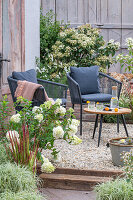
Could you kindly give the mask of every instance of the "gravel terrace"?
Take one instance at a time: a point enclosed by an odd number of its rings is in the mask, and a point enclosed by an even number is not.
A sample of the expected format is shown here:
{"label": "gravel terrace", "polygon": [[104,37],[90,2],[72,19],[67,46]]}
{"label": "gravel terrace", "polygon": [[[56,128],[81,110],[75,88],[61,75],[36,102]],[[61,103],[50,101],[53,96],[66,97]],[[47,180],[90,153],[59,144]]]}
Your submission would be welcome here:
{"label": "gravel terrace", "polygon": [[[99,127],[98,127],[95,135],[95,139],[92,139],[93,130],[94,126],[94,122],[83,122],[83,134],[81,137],[78,130],[77,136],[81,138],[83,140],[82,144],[76,145],[71,145],[66,142],[62,140],[59,140],[55,141],[55,145],[58,151],[59,149],[61,154],[61,158],[60,162],[56,162],[53,164],[57,167],[73,168],[82,169],[87,169],[108,170],[119,170],[122,168],[113,165],[111,155],[110,148],[107,148],[106,145],[109,139],[117,137],[124,137],[126,136],[124,128],[122,124],[120,124],[120,132],[121,133],[117,134],[117,126],[118,125],[114,124],[103,123],[102,133],[101,138],[100,145],[101,146],[97,147],[98,141],[98,135]],[[129,135],[133,137],[133,124],[127,124],[127,127]],[[45,152],[44,150],[44,155],[50,159],[50,153],[47,149]]]}

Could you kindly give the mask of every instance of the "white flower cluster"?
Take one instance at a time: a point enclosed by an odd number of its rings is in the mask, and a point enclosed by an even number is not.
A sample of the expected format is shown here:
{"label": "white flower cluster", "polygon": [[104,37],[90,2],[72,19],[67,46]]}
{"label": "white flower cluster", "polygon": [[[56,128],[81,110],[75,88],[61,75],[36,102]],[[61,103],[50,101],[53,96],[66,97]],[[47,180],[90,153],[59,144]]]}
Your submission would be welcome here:
{"label": "white flower cluster", "polygon": [[53,128],[53,137],[57,139],[62,139],[64,135],[64,131],[62,127],[60,126],[56,126],[58,127]]}
{"label": "white flower cluster", "polygon": [[41,171],[45,173],[50,173],[54,172],[55,168],[52,163],[47,159],[49,158],[46,158],[42,155],[41,155],[43,159],[43,163],[41,167]]}
{"label": "white flower cluster", "polygon": [[127,47],[131,49],[132,48],[133,50],[133,38],[127,38],[126,41],[126,45],[129,46]]}
{"label": "white flower cluster", "polygon": [[55,110],[55,114],[59,114],[63,116],[65,115],[66,111],[66,109],[62,106],[61,106]]}
{"label": "white flower cluster", "polygon": [[12,115],[12,117],[10,119],[11,122],[18,123],[20,122],[21,118],[20,114],[14,114],[16,115]]}
{"label": "white flower cluster", "polygon": [[42,123],[43,118],[43,114],[37,114],[37,116],[36,114],[34,118],[40,123],[41,121]]}
{"label": "white flower cluster", "polygon": [[71,120],[73,121],[68,120],[68,134],[70,137],[75,135],[77,133],[79,124],[79,120],[73,119]]}
{"label": "white flower cluster", "polygon": [[112,40],[109,40],[108,44],[111,48],[115,48],[116,50],[120,48],[120,43],[118,42],[114,42],[114,39],[110,39]]}
{"label": "white flower cluster", "polygon": [[58,98],[57,100],[56,98],[55,104],[60,106],[62,104],[62,100]]}
{"label": "white flower cluster", "polygon": [[78,138],[75,134],[72,139],[71,137],[70,139],[72,140],[71,144],[73,145],[77,145],[81,143],[82,143],[82,139]]}
{"label": "white flower cluster", "polygon": [[32,109],[32,113],[35,113],[33,114],[38,113],[38,114],[42,113],[42,108],[38,106],[34,106]]}
{"label": "white flower cluster", "polygon": [[43,105],[41,105],[45,107],[44,108],[49,110],[50,109],[52,105],[52,101],[45,101]]}

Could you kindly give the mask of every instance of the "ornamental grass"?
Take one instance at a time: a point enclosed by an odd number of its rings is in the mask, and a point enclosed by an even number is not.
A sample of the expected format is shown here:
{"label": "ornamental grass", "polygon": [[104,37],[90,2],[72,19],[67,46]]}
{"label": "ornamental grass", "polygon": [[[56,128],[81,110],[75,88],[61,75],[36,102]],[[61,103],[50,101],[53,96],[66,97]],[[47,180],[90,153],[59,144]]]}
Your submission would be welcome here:
{"label": "ornamental grass", "polygon": [[100,185],[96,186],[95,191],[97,192],[97,196],[96,199],[99,200],[132,200],[133,198],[133,184],[132,182],[128,182],[124,179],[116,179],[115,181],[111,181],[106,183],[104,183]]}
{"label": "ornamental grass", "polygon": [[31,171],[27,170],[27,168],[18,166],[15,164],[9,163],[4,164],[0,165],[0,194],[6,192],[12,192],[16,193],[21,191],[26,190],[30,192],[33,192],[36,188],[37,190],[36,181],[36,180]]}
{"label": "ornamental grass", "polygon": [[[42,196],[41,196],[37,193],[33,192],[24,191],[16,193],[9,192],[3,193],[1,194],[1,198],[0,199],[3,200],[21,200],[19,199],[24,200],[42,200]],[[43,199],[44,200],[44,196]]]}

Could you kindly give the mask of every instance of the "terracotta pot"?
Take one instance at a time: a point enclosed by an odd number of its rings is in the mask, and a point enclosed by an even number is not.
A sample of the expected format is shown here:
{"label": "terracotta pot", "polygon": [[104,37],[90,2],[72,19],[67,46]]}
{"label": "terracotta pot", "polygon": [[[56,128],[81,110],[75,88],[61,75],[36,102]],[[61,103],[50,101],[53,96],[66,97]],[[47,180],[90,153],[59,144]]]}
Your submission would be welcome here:
{"label": "terracotta pot", "polygon": [[132,147],[133,149],[133,145],[127,145],[115,143],[112,141],[116,140],[117,141],[123,139],[127,139],[127,137],[123,137],[121,138],[114,138],[109,141],[109,144],[111,152],[113,164],[117,166],[123,166],[124,164],[123,160],[122,162],[121,153],[124,152],[129,152]]}

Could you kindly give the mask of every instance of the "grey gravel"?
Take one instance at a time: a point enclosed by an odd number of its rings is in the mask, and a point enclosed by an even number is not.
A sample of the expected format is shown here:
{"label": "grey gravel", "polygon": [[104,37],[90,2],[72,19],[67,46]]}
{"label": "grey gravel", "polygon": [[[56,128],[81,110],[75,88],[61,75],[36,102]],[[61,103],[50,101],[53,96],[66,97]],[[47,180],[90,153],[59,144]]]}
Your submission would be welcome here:
{"label": "grey gravel", "polygon": [[[77,136],[81,138],[83,140],[82,144],[76,145],[71,145],[66,142],[67,141],[60,140],[56,140],[55,143],[56,148],[60,151],[61,155],[61,159],[60,162],[54,162],[54,165],[57,167],[73,168],[80,169],[87,169],[108,170],[121,170],[121,167],[114,166],[112,162],[111,154],[110,149],[106,145],[109,140],[109,139],[119,137],[124,137],[126,136],[124,128],[122,124],[120,124],[120,132],[118,135],[116,124],[104,123],[103,124],[101,139],[100,143],[100,147],[96,146],[98,145],[98,136],[99,126],[97,129],[94,140],[92,138],[94,123],[92,122],[83,122],[83,134],[81,137],[78,130]],[[128,135],[133,137],[133,124],[127,124],[127,128],[129,133],[130,134]],[[43,152],[45,156],[49,158],[50,160],[50,151],[47,150]]]}

